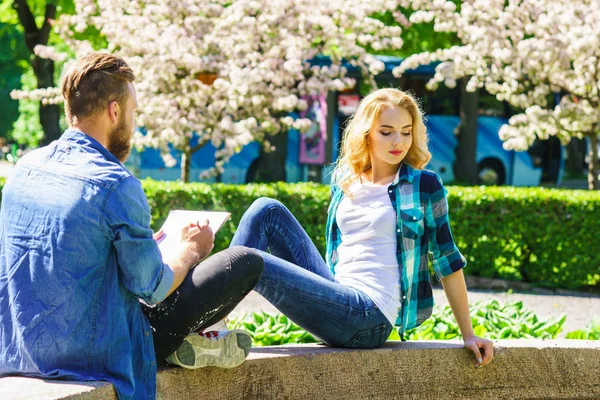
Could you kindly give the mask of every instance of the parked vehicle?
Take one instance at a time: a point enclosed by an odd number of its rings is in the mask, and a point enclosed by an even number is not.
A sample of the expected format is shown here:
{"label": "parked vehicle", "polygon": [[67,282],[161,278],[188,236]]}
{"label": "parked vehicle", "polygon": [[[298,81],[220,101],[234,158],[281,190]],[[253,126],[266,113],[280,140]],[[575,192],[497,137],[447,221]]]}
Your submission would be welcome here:
{"label": "parked vehicle", "polygon": [[[564,151],[558,140],[538,141],[526,152],[505,151],[498,135],[499,128],[508,121],[509,115],[508,107],[484,92],[481,96],[479,109],[476,158],[479,178],[482,183],[499,185],[536,186],[543,182],[560,183],[564,166]],[[328,184],[333,163],[337,159],[342,130],[347,119],[352,114],[362,95],[360,77],[356,70],[348,66],[350,76],[354,74],[359,81],[355,92],[335,93],[309,98],[309,117],[315,121],[314,128],[309,135],[302,135],[292,129],[287,134],[286,181],[293,182],[309,180],[309,165],[317,165],[320,170],[321,182]],[[378,87],[398,87],[404,90],[409,90],[421,101],[426,115],[430,149],[433,157],[427,168],[439,174],[446,183],[454,181],[453,165],[455,160],[455,149],[458,142],[454,132],[460,121],[458,114],[461,91],[442,86],[435,92],[425,91],[425,85],[435,72],[434,66],[424,66],[407,72],[399,79],[392,76],[391,71],[403,61],[399,58],[381,56],[387,69],[377,77]],[[154,179],[174,180],[180,177],[180,165],[166,168],[157,150],[148,149],[139,154],[133,154],[128,164],[140,178],[150,177]],[[256,142],[246,146],[225,165],[225,171],[220,177],[220,181],[226,183],[247,183],[248,172],[260,155],[260,147]],[[209,144],[192,156],[191,181],[197,181],[202,171],[213,166],[215,149]],[[313,61],[317,64],[326,63],[327,59],[323,57]]]}

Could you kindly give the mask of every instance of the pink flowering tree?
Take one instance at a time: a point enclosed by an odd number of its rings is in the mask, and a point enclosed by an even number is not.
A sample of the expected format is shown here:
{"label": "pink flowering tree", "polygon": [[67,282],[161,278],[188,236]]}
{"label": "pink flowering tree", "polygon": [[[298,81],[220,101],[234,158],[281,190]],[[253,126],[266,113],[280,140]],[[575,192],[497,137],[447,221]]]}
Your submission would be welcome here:
{"label": "pink flowering tree", "polygon": [[[306,131],[311,121],[289,117],[289,112],[306,110],[307,105],[301,96],[348,88],[355,84],[341,64],[344,58],[359,67],[364,76],[371,79],[384,68],[384,64],[368,54],[365,48],[398,50],[402,45],[400,26],[387,26],[371,16],[377,12],[396,12],[401,1],[383,0],[235,0],[75,0],[76,15],[62,15],[55,27],[77,56],[94,50],[90,42],[74,39],[88,29],[97,29],[106,39],[109,50],[124,58],[135,71],[139,105],[138,124],[147,131],[134,137],[137,147],[149,146],[161,149],[167,165],[172,166],[176,162],[169,154],[169,144],[182,152],[182,181],[189,181],[190,156],[209,142],[217,148],[215,172],[220,172],[227,160],[249,142],[257,140],[270,147],[268,137],[290,128]],[[46,90],[16,96],[43,97],[49,103],[61,101],[58,91]],[[319,55],[327,55],[332,63],[326,66],[312,66],[308,61]],[[37,52],[53,58],[60,57],[48,47]]]}
{"label": "pink flowering tree", "polygon": [[526,150],[536,138],[544,139],[556,135],[564,145],[573,137],[588,137],[590,145],[590,158],[588,180],[590,189],[598,189],[598,134],[600,119],[600,31],[600,0],[582,0],[575,2],[556,0],[463,0],[458,10],[452,1],[442,0],[431,1],[415,0],[410,7],[419,10],[411,15],[411,23],[434,22],[435,30],[441,32],[455,32],[462,45],[436,51],[416,54],[410,57],[394,72],[398,76],[408,69],[433,62],[439,62],[435,75],[429,83],[431,89],[442,83],[453,88],[459,79],[468,77],[467,90],[472,91],[483,87],[499,99],[523,110],[522,114],[514,115],[499,133],[507,150]]}

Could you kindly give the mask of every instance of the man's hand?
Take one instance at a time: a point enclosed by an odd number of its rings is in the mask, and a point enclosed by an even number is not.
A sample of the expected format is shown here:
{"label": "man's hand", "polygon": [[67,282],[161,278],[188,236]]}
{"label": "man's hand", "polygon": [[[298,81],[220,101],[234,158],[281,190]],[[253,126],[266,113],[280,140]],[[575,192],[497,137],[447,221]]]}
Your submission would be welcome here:
{"label": "man's hand", "polygon": [[[171,253],[166,261],[167,265],[170,267],[174,274],[174,278],[172,286],[169,291],[168,295],[174,292],[181,284],[191,269],[210,254],[214,246],[214,234],[207,220],[201,223],[197,222],[188,224],[181,229],[180,246]],[[164,233],[160,231],[153,235],[154,239],[159,240]]]}
{"label": "man's hand", "polygon": [[207,219],[201,223],[200,222],[192,223],[182,228],[181,235],[181,242],[184,247],[184,251],[189,252],[195,255],[195,261],[194,265],[201,261],[208,256],[214,247],[214,234]]}
{"label": "man's hand", "polygon": [[473,336],[464,339],[464,347],[472,351],[475,355],[476,360],[475,365],[477,367],[485,366],[491,362],[493,358],[493,342],[490,340],[473,335]]}

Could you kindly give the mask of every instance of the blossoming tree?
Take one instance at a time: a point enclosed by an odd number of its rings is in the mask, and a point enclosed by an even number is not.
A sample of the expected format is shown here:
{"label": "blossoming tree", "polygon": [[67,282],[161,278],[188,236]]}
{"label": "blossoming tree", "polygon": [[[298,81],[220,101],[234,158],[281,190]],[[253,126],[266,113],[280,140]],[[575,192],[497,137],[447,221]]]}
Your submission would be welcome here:
{"label": "blossoming tree", "polygon": [[[138,122],[147,131],[134,137],[136,145],[161,148],[168,166],[176,163],[169,155],[169,144],[182,152],[182,181],[188,181],[191,155],[210,141],[217,149],[216,171],[221,171],[224,163],[243,146],[254,140],[263,141],[268,148],[268,136],[289,128],[304,130],[310,126],[309,120],[290,118],[289,112],[306,109],[307,105],[301,96],[333,90],[342,90],[354,84],[342,66],[342,58],[358,66],[364,75],[371,78],[384,68],[383,63],[368,55],[365,47],[397,49],[402,46],[400,26],[387,26],[370,16],[377,12],[396,12],[399,0],[235,0],[75,0],[77,14],[63,16],[55,26],[78,55],[93,51],[91,44],[74,38],[90,27],[100,30],[108,42],[108,50],[122,56],[134,69],[140,107]],[[45,97],[48,102],[61,101],[59,93],[45,90],[21,95]],[[319,55],[327,55],[331,60],[331,65],[315,66],[308,61]],[[37,52],[48,57],[57,57],[50,48],[40,48]]]}
{"label": "blossoming tree", "polygon": [[552,135],[558,137],[564,145],[573,137],[588,137],[590,145],[590,159],[588,179],[590,189],[598,189],[598,133],[600,118],[600,0],[580,0],[576,2],[557,0],[464,0],[458,10],[452,1],[442,0],[429,1],[415,0],[411,6],[418,11],[411,16],[412,23],[434,21],[436,31],[455,32],[463,45],[437,51],[416,54],[410,57],[394,72],[398,75],[408,69],[433,62],[440,62],[429,86],[434,88],[442,82],[452,88],[460,78],[469,77],[468,90],[472,91],[482,87],[502,101],[524,110],[522,114],[514,115],[499,133],[507,150],[526,150],[536,138],[545,139]]}

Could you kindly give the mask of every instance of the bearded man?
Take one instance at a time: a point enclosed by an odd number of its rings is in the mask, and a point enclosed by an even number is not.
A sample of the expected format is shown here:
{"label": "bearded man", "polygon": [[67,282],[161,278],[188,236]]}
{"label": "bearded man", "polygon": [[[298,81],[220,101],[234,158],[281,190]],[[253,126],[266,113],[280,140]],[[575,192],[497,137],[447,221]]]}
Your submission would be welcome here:
{"label": "bearded man", "polygon": [[113,383],[120,398],[155,399],[157,362],[169,361],[187,368],[208,366],[233,367],[243,363],[250,346],[250,336],[242,331],[225,331],[208,334],[196,333],[224,318],[255,285],[263,269],[262,258],[251,249],[234,247],[207,258],[213,247],[214,234],[206,221],[193,221],[182,227],[180,244],[169,254],[161,254],[154,234],[150,229],[150,209],[140,183],[122,164],[129,155],[137,102],[133,73],[125,61],[111,54],[95,53],[77,60],[61,82],[68,127],[60,139],[21,158],[4,186],[0,214],[0,376],[21,375],[82,381],[103,380]]}

